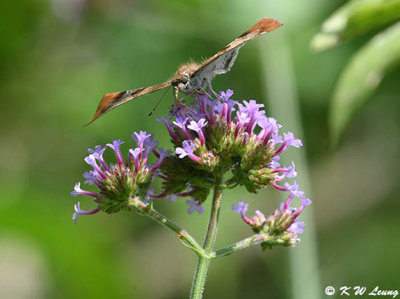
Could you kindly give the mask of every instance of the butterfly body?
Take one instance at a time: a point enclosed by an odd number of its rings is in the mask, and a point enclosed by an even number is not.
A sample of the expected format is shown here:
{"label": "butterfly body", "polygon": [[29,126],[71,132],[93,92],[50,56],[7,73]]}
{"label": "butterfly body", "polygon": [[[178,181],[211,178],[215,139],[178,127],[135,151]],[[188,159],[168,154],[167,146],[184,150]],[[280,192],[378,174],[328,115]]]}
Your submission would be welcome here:
{"label": "butterfly body", "polygon": [[245,32],[222,49],[216,54],[211,57],[200,64],[192,62],[181,65],[176,72],[171,80],[164,83],[148,87],[124,91],[120,92],[108,93],[104,95],[98,106],[95,114],[89,124],[102,115],[114,108],[135,98],[172,86],[174,89],[175,100],[178,104],[178,92],[182,92],[186,95],[193,96],[204,93],[206,89],[215,93],[212,88],[211,82],[214,76],[219,74],[223,74],[229,71],[232,67],[237,57],[240,48],[244,46],[246,42],[260,35],[274,30],[283,25],[278,20],[263,18]]}

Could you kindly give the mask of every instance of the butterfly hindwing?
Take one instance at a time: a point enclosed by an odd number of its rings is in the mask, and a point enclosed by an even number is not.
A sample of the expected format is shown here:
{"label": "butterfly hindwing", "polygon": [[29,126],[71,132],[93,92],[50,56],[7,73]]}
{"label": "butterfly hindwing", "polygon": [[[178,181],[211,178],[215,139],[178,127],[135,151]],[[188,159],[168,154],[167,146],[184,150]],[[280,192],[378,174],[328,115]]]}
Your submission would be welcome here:
{"label": "butterfly hindwing", "polygon": [[205,61],[199,66],[198,70],[193,73],[192,78],[199,82],[205,81],[210,82],[213,77],[218,74],[222,74],[228,72],[231,68],[235,61],[238,54],[239,50],[245,43],[254,38],[264,33],[272,31],[276,29],[282,25],[282,23],[274,19],[263,18],[248,30],[222,49],[216,54]]}

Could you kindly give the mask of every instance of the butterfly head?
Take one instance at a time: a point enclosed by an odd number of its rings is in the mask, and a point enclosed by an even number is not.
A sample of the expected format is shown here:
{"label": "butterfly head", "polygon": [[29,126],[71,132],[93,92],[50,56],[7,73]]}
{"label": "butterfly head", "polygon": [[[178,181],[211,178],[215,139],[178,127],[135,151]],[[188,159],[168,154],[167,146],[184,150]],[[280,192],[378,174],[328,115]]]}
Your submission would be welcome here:
{"label": "butterfly head", "polygon": [[171,82],[173,86],[177,88],[182,92],[186,94],[191,94],[192,92],[193,87],[191,83],[192,76],[194,72],[198,69],[199,65],[195,63],[192,62],[187,64],[181,65],[175,74]]}
{"label": "butterfly head", "polygon": [[179,90],[187,90],[188,88],[189,87],[191,74],[187,71],[185,69],[180,75],[180,77],[176,78],[172,81],[172,85],[178,87]]}

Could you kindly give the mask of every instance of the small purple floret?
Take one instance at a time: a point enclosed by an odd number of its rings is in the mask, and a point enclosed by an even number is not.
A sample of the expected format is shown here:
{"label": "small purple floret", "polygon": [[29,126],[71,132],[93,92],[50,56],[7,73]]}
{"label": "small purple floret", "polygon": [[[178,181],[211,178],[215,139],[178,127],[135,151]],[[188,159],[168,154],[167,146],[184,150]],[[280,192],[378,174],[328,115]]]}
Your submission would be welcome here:
{"label": "small purple floret", "polygon": [[207,121],[203,118],[202,118],[197,121],[191,121],[187,128],[196,132],[197,132],[198,135],[201,143],[203,146],[205,143],[205,139],[204,134],[202,130],[202,128],[206,126],[207,125]]}
{"label": "small purple floret", "polygon": [[117,159],[120,166],[121,168],[123,165],[123,158],[120,152],[120,147],[124,142],[120,140],[114,140],[112,143],[108,143],[107,146],[113,149],[115,153]]}
{"label": "small purple floret", "polygon": [[270,167],[274,169],[274,168],[278,168],[280,165],[280,163],[278,161],[280,160],[280,156],[274,156],[272,159],[272,160],[269,165]]}
{"label": "small purple floret", "polygon": [[189,206],[188,213],[191,214],[196,211],[200,214],[204,212],[205,208],[202,206],[200,202],[193,199],[188,199],[190,200],[186,200],[186,204],[190,205]]}
{"label": "small purple floret", "polygon": [[183,144],[183,148],[177,147],[176,150],[176,154],[180,156],[178,157],[182,159],[188,155],[193,154],[194,148],[195,147],[194,143],[190,140],[184,140],[182,146]]}
{"label": "small purple floret", "polygon": [[185,129],[187,121],[188,121],[188,117],[185,118],[178,116],[174,122],[173,120],[173,124],[181,129]]}
{"label": "small purple floret", "polygon": [[197,132],[202,131],[202,128],[206,126],[207,125],[207,121],[203,118],[197,121],[190,121],[190,125],[186,126],[190,129]]}
{"label": "small purple floret", "polygon": [[288,171],[285,176],[288,178],[293,178],[297,176],[297,172],[295,170],[295,165],[293,161],[292,160],[292,165],[288,167],[287,168]]}
{"label": "small purple floret", "polygon": [[131,138],[139,145],[137,146],[143,145],[147,138],[148,138],[152,135],[151,134],[147,134],[147,132],[143,131],[138,132],[140,133],[134,132],[131,136]]}
{"label": "small purple floret", "polygon": [[244,202],[245,201],[238,201],[238,204],[236,205],[232,205],[232,210],[239,214],[244,215],[248,208],[249,204]]}
{"label": "small purple floret", "polygon": [[97,176],[95,171],[88,171],[90,172],[85,172],[83,175],[83,177],[87,180],[83,183],[89,185],[96,184],[97,182],[97,180],[98,176]]}
{"label": "small purple floret", "polygon": [[84,195],[88,195],[94,197],[98,197],[98,194],[96,193],[84,190],[83,191],[80,187],[80,182],[79,182],[75,184],[74,189],[75,190],[70,193],[71,196]]}
{"label": "small purple floret", "polygon": [[78,202],[78,203],[74,205],[74,208],[75,212],[72,217],[72,219],[76,225],[78,221],[78,217],[81,215],[89,215],[94,214],[100,211],[100,209],[102,208],[98,207],[92,210],[87,211],[83,210],[80,209],[80,202]]}
{"label": "small purple floret", "polygon": [[292,146],[296,147],[297,148],[302,146],[302,141],[299,139],[295,139],[295,138],[292,132],[287,132],[289,133],[284,133],[284,142],[285,142],[287,147]]}
{"label": "small purple floret", "polygon": [[297,220],[297,218],[293,223],[287,230],[295,234],[303,234],[304,232],[305,223]]}
{"label": "small purple floret", "polygon": [[295,181],[292,186],[291,184],[290,186],[290,184],[286,182],[285,185],[284,183],[286,189],[289,191],[294,194],[294,196],[298,197],[302,197],[304,195],[304,191],[299,190],[299,186]]}
{"label": "small purple floret", "polygon": [[103,158],[103,154],[106,149],[106,147],[103,147],[99,145],[96,145],[94,149],[88,149],[88,153],[93,154],[94,158],[97,159],[106,171],[109,171],[109,167],[108,166],[104,160]]}
{"label": "small purple floret", "polygon": [[135,160],[136,161],[139,157],[140,153],[144,150],[143,149],[137,148],[133,149],[129,149],[129,153],[132,155]]}

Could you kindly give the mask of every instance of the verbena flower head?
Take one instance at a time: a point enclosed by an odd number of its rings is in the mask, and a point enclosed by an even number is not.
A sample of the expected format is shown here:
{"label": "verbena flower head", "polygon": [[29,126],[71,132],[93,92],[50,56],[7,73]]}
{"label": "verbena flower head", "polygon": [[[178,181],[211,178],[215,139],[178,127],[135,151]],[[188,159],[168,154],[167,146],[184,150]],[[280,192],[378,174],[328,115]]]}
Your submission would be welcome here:
{"label": "verbena flower head", "polygon": [[161,166],[161,171],[166,179],[164,183],[164,195],[183,192],[189,184],[191,190],[189,195],[201,203],[205,200],[216,177],[229,177],[227,184],[228,189],[237,185],[244,185],[249,192],[255,193],[260,189],[270,186],[282,191],[289,191],[290,187],[280,183],[285,178],[293,178],[297,175],[294,163],[287,167],[279,165],[279,156],[290,147],[298,147],[303,146],[301,140],[295,138],[291,131],[280,135],[279,131],[281,127],[273,117],[267,117],[263,109],[264,105],[252,100],[240,102],[231,99],[234,91],[229,90],[221,92],[219,97],[213,100],[205,95],[198,96],[196,101],[186,109],[174,111],[166,118],[160,119],[166,126],[175,148],[175,156],[168,157]]}
{"label": "verbena flower head", "polygon": [[[304,233],[305,222],[301,222],[297,219],[305,207],[311,204],[311,200],[292,191],[285,202],[281,204],[280,209],[274,211],[274,213],[268,217],[265,217],[264,214],[257,210],[252,218],[249,218],[245,215],[248,208],[248,203],[244,203],[243,201],[239,201],[237,205],[232,205],[232,210],[241,215],[243,221],[251,227],[255,233],[263,235],[265,241],[261,243],[262,248],[265,249],[277,244],[292,247],[296,245],[300,240],[298,235]],[[294,198],[301,198],[301,203],[299,208],[292,207],[290,206]]]}
{"label": "verbena flower head", "polygon": [[[73,215],[73,220],[77,221],[79,215],[93,214],[102,211],[109,213],[114,213],[123,210],[129,210],[133,208],[132,201],[137,202],[138,198],[145,200],[148,195],[149,186],[155,173],[163,161],[170,153],[170,151],[165,151],[161,148],[157,151],[158,142],[154,140],[153,136],[142,131],[133,133],[131,138],[137,143],[137,147],[128,150],[125,161],[121,152],[121,146],[124,142],[119,140],[115,140],[103,147],[99,145],[94,148],[88,150],[89,154],[85,159],[86,163],[92,166],[93,170],[84,173],[85,184],[97,186],[97,192],[82,190],[78,182],[71,193],[72,196],[83,195],[92,197],[97,204],[97,208],[87,211],[81,209],[79,201],[74,207],[75,211]],[[112,149],[115,155],[116,163],[108,163],[103,159],[103,154],[107,148]],[[153,153],[158,159],[154,165],[149,165],[148,160],[150,153]]]}

